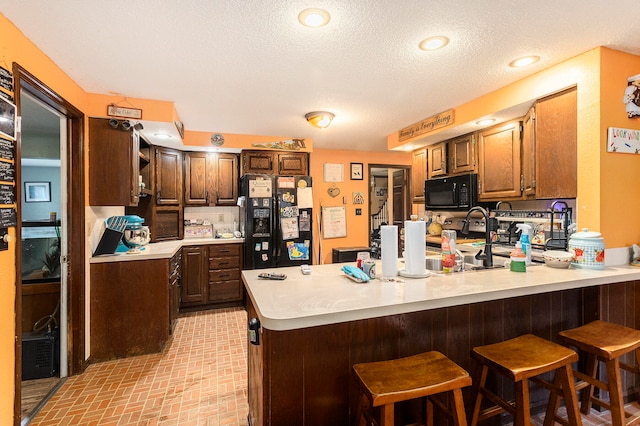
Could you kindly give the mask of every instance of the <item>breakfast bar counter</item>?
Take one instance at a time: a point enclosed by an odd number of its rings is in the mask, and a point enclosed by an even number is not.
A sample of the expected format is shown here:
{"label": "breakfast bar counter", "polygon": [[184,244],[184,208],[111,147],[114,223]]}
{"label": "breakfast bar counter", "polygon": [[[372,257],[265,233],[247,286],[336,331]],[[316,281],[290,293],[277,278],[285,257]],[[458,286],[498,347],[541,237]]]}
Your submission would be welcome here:
{"label": "breakfast bar counter", "polygon": [[[355,363],[397,358],[432,350],[440,351],[473,374],[475,366],[469,355],[472,347],[497,342],[529,332],[552,341],[560,330],[578,326],[595,319],[603,319],[640,329],[640,268],[624,265],[597,270],[577,269],[554,269],[543,265],[530,267],[525,273],[512,272],[505,268],[449,274],[434,274],[422,279],[398,278],[393,281],[373,280],[367,283],[354,283],[341,272],[341,264],[312,266],[311,275],[303,275],[298,267],[243,271],[249,319],[255,318],[260,322],[259,345],[249,344],[249,417],[251,425],[320,424],[345,425],[354,424],[359,390],[350,370]],[[396,411],[404,425],[413,422],[420,407],[409,405]],[[533,406],[543,407],[549,394],[533,390],[531,399]],[[265,272],[285,273],[288,278],[281,281],[260,279],[258,275]],[[465,405],[470,406],[470,389],[465,389]],[[509,394],[510,388],[496,390]]]}

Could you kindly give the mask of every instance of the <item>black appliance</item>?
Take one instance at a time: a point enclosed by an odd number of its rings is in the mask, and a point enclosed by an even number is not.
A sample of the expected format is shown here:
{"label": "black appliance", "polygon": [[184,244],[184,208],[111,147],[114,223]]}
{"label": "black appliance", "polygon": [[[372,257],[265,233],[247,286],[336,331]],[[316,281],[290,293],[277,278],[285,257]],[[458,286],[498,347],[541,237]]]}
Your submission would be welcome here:
{"label": "black appliance", "polygon": [[467,210],[477,205],[477,197],[478,191],[477,174],[467,174],[455,176],[431,179],[425,181],[425,210]]}
{"label": "black appliance", "polygon": [[241,195],[245,197],[243,210],[245,231],[244,256],[244,269],[257,269],[312,264],[312,181],[310,176],[281,176],[252,174],[241,177]]}

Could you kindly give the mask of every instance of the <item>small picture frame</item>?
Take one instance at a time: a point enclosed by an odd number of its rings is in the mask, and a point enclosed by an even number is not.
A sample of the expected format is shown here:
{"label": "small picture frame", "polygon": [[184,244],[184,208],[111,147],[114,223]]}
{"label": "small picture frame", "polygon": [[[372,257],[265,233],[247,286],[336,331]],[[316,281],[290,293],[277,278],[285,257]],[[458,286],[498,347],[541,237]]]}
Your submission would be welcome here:
{"label": "small picture frame", "polygon": [[350,170],[351,180],[364,180],[363,164],[364,163],[350,163]]}
{"label": "small picture frame", "polygon": [[50,182],[24,182],[25,190],[25,202],[51,202],[51,187]]}
{"label": "small picture frame", "polygon": [[16,106],[7,99],[3,97],[0,97],[0,136],[14,140],[16,139],[15,127],[16,125]]}

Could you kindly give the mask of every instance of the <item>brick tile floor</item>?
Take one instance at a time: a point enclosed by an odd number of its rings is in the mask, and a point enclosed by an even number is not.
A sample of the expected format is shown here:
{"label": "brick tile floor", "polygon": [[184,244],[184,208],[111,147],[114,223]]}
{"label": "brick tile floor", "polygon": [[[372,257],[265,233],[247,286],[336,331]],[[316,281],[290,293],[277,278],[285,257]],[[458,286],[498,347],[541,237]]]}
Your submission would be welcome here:
{"label": "brick tile floor", "polygon": [[226,425],[246,425],[248,409],[247,398],[246,312],[241,308],[229,308],[193,313],[179,318],[174,336],[162,353],[117,360],[90,365],[83,374],[69,378],[30,423],[30,425],[97,425],[101,426],[122,425],[205,425],[209,426]]}
{"label": "brick tile floor", "polygon": [[[82,375],[70,377],[30,423],[30,425],[48,426],[59,425],[117,426],[128,425],[176,425],[183,426],[198,425],[215,426],[246,425],[248,409],[247,396],[246,312],[240,307],[193,313],[179,318],[174,336],[162,353],[118,360],[90,365]],[[582,416],[584,426],[611,425],[609,411],[599,412],[592,410],[588,416]],[[630,412],[640,421],[640,405],[636,401],[624,407]],[[542,425],[544,415],[532,418],[533,425]],[[559,413],[564,416],[564,406]]]}

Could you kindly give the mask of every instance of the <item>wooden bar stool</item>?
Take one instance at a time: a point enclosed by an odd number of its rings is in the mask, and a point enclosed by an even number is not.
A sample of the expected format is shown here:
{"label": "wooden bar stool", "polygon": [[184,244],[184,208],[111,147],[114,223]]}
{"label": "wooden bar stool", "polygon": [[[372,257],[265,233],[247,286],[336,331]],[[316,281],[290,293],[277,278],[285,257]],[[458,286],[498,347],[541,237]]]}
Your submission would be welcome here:
{"label": "wooden bar stool", "polygon": [[[361,426],[368,424],[373,419],[372,408],[381,405],[381,413],[380,426],[394,426],[394,403],[417,398],[426,397],[427,425],[433,425],[433,404],[435,404],[452,418],[455,426],[467,426],[461,388],[471,385],[472,380],[467,372],[437,350],[403,358],[384,361],[355,364],[353,368],[361,389],[361,400],[356,419]],[[453,395],[450,407],[433,397],[437,394],[451,391]]]}
{"label": "wooden bar stool", "polygon": [[[529,380],[545,387],[551,391],[550,401],[557,401],[556,395],[563,394],[567,408],[568,421],[547,414],[544,425],[551,425],[555,420],[566,425],[582,425],[574,383],[571,364],[579,360],[577,353],[570,349],[533,335],[527,334],[502,342],[474,348],[471,354],[482,364],[481,375],[477,387],[477,395],[472,417],[471,426],[502,413],[507,412],[514,416],[514,426],[527,426],[531,425],[529,386]],[[515,402],[508,402],[485,387],[489,368],[515,381]],[[555,370],[554,384],[550,383],[536,376]],[[495,405],[481,412],[482,397],[488,398]]]}
{"label": "wooden bar stool", "polygon": [[[582,393],[581,411],[585,414],[589,413],[593,402],[600,406],[610,410],[613,425],[624,425],[627,417],[632,415],[624,411],[624,400],[622,390],[621,368],[636,374],[640,374],[640,331],[635,329],[603,321],[597,320],[580,327],[559,332],[558,337],[562,343],[575,347],[587,353],[587,359],[586,372],[574,371],[574,376],[581,380],[576,386],[576,390],[588,389]],[[596,379],[599,361],[604,361],[608,383]],[[620,357],[635,350],[636,365],[634,366],[621,362]],[[609,392],[609,403],[594,395],[594,386]]]}

